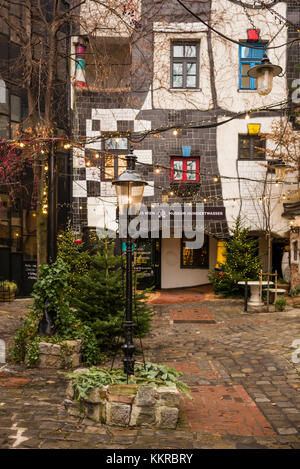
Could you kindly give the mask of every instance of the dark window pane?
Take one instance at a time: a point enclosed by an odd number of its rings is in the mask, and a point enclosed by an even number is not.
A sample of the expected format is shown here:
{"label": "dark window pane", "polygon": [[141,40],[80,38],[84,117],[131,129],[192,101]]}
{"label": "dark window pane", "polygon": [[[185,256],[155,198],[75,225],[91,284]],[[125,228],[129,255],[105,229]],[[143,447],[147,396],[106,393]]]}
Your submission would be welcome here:
{"label": "dark window pane", "polygon": [[205,234],[205,238],[203,246],[201,249],[190,249],[186,248],[186,241],[184,238],[182,241],[182,249],[181,254],[182,252],[181,264],[183,268],[195,267],[202,268],[209,268],[209,238]]}
{"label": "dark window pane", "polygon": [[3,115],[0,115],[0,137],[5,138],[3,139],[8,139],[9,137],[9,126],[8,117]]}
{"label": "dark window pane", "polygon": [[19,96],[11,95],[11,120],[16,122],[20,122],[21,118],[21,99]]}

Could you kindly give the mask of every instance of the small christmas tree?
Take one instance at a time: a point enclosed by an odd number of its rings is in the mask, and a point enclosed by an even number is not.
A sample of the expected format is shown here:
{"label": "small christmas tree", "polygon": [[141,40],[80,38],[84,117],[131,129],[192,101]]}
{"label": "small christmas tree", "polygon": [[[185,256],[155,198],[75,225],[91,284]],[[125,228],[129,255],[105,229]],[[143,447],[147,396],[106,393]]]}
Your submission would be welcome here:
{"label": "small christmas tree", "polygon": [[[91,259],[89,270],[86,274],[80,277],[80,285],[77,294],[72,303],[76,310],[76,314],[82,321],[93,329],[97,337],[101,351],[107,351],[112,350],[115,346],[117,338],[124,336],[124,331],[123,324],[125,317],[125,306],[124,283],[122,267],[122,256],[116,256],[114,253],[114,241],[108,238],[99,239],[99,245],[98,252]],[[149,331],[150,325],[151,310],[146,304],[144,300],[144,293],[136,293],[132,303],[136,305],[136,310],[133,314],[133,319],[135,323],[134,334],[140,336]],[[138,316],[136,321],[135,312]]]}
{"label": "small christmas tree", "polygon": [[227,296],[234,296],[242,294],[242,288],[238,284],[239,281],[246,280],[258,280],[259,275],[259,271],[261,267],[261,261],[258,252],[258,248],[257,241],[249,236],[249,228],[244,228],[239,217],[232,232],[232,238],[228,240],[225,244],[227,251],[225,255],[226,260],[224,264],[220,265],[218,269],[210,272],[209,277],[210,281],[213,283],[215,292]]}
{"label": "small christmas tree", "polygon": [[258,280],[260,267],[261,267],[261,261],[258,252],[257,240],[249,237],[249,228],[244,228],[239,217],[232,232],[232,237],[226,244],[227,252],[225,255],[226,259],[225,266],[225,271],[235,273],[240,275],[241,279]]}

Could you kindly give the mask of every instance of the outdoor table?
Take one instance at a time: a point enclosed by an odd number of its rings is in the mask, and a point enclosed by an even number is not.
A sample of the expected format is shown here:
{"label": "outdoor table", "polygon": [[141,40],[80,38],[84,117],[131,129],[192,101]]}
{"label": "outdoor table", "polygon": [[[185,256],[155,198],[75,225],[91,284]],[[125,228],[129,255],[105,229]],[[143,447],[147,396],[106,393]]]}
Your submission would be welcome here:
{"label": "outdoor table", "polygon": [[[260,285],[265,286],[275,284],[271,281],[247,281],[247,285],[250,287],[250,299],[248,303],[249,306],[261,307],[264,303],[260,301],[260,297],[259,292]],[[246,281],[241,281],[237,283],[240,285],[245,285]]]}

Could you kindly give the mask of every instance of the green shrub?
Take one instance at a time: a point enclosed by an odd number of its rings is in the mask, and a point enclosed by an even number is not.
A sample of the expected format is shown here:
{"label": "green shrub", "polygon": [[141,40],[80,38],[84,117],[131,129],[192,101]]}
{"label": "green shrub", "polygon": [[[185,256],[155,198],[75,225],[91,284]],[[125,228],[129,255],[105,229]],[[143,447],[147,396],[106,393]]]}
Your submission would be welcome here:
{"label": "green shrub", "polygon": [[293,297],[300,295],[300,285],[296,285],[295,287],[291,289],[289,294],[292,298]]}
{"label": "green shrub", "polygon": [[[41,340],[55,342],[59,343],[63,340],[81,339],[83,341],[82,354],[84,362],[90,365],[100,363],[104,357],[92,329],[81,321],[70,307],[68,292],[69,269],[63,259],[59,259],[51,265],[47,264],[40,266],[40,271],[39,278],[35,284],[32,295],[34,299],[33,308],[27,313],[23,326],[17,330],[14,336],[12,346],[9,352],[10,359],[15,362],[24,362],[29,366],[35,365],[38,361],[39,357],[38,345]],[[49,300],[48,309],[56,313],[54,320],[54,330],[51,336],[40,337],[38,331],[38,327],[43,315],[46,299]]]}
{"label": "green shrub", "polygon": [[[72,301],[77,317],[94,331],[101,349],[105,351],[113,350],[119,342],[119,338],[124,336],[124,328],[123,324],[125,316],[125,309],[126,299],[124,293],[124,282],[122,266],[122,257],[114,255],[114,249],[115,245],[114,240],[107,238],[99,240],[98,252],[91,257],[89,270],[86,274],[80,277],[80,285],[77,292]],[[134,336],[143,336],[149,331],[151,323],[152,309],[145,303],[147,290],[142,292],[136,292],[133,299],[133,308]]]}
{"label": "green shrub", "polygon": [[275,303],[275,310],[279,312],[285,311],[286,303],[286,299],[281,297],[282,298],[278,298]]}

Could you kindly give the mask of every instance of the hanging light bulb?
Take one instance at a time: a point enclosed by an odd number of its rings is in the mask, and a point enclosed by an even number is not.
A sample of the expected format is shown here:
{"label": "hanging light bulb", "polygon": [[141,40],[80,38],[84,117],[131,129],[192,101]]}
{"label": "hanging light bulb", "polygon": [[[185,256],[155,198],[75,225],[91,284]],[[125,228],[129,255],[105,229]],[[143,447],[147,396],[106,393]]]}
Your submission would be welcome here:
{"label": "hanging light bulb", "polygon": [[155,173],[158,174],[160,173],[160,168],[156,167],[158,168],[155,168]]}
{"label": "hanging light bulb", "polygon": [[247,112],[245,116],[245,120],[249,120],[250,118],[250,114]]}
{"label": "hanging light bulb", "polygon": [[172,133],[174,135],[172,136],[177,136],[178,134],[178,130],[176,129],[174,129]]}

